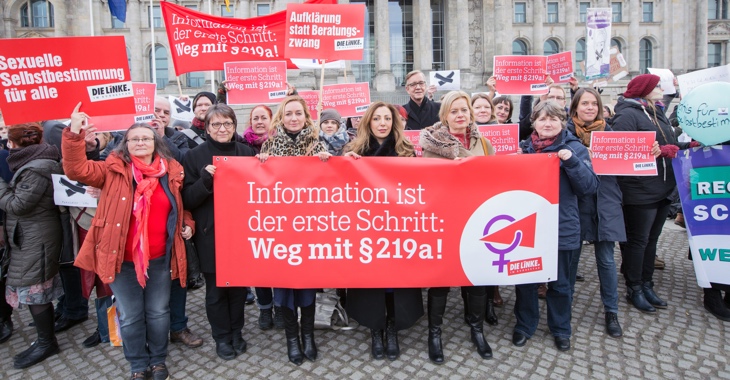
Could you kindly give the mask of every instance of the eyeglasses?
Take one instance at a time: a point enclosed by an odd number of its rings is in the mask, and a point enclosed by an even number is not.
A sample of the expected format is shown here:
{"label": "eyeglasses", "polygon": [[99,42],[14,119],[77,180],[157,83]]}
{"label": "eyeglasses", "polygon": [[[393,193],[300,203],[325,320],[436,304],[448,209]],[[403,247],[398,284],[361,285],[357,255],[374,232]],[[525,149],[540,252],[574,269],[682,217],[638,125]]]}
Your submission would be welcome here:
{"label": "eyeglasses", "polygon": [[149,138],[145,137],[147,138],[136,138],[127,140],[127,143],[138,144],[141,142],[145,144],[148,144],[154,141],[154,138]]}
{"label": "eyeglasses", "polygon": [[406,87],[410,88],[419,87],[424,87],[426,86],[426,82],[424,81],[418,81],[420,82],[415,82],[407,84]]}
{"label": "eyeglasses", "polygon": [[232,122],[218,122],[214,123],[211,123],[210,126],[217,130],[223,127],[227,130],[232,130],[235,126],[236,125]]}

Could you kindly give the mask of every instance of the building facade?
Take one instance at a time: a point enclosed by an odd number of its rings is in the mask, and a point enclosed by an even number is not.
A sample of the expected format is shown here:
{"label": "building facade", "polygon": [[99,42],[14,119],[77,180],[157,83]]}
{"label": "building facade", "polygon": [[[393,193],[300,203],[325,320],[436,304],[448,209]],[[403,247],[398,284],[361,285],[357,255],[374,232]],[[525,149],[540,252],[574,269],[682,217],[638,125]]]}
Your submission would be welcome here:
{"label": "building facade", "polygon": [[[404,92],[405,74],[416,68],[424,71],[460,69],[462,87],[473,90],[481,88],[492,72],[493,55],[527,54],[538,55],[573,50],[577,74],[580,78],[580,63],[585,57],[585,17],[588,8],[612,8],[612,43],[622,51],[632,75],[644,72],[647,67],[670,68],[676,75],[695,69],[728,64],[730,24],[727,0],[690,1],[672,0],[643,1],[639,0],[546,1],[462,0],[379,0],[354,1],[340,0],[340,3],[361,3],[366,5],[366,50],[362,61],[348,62],[346,72],[328,73],[326,82],[352,80],[369,82],[376,93]],[[127,17],[124,23],[112,16],[106,0],[2,0],[0,38],[25,38],[60,36],[121,35],[125,36],[132,79],[138,81],[152,81],[152,34],[154,38],[156,75],[159,92],[177,93],[177,77],[170,59],[170,50],[158,1],[127,0]],[[221,0],[171,0],[178,4],[218,16],[244,18],[259,16],[286,9],[287,0],[231,0],[230,12]],[[210,88],[212,81],[221,79],[221,72],[199,72],[180,75],[180,83],[187,94]],[[314,87],[314,73],[302,70],[289,73],[290,82],[300,87]]]}

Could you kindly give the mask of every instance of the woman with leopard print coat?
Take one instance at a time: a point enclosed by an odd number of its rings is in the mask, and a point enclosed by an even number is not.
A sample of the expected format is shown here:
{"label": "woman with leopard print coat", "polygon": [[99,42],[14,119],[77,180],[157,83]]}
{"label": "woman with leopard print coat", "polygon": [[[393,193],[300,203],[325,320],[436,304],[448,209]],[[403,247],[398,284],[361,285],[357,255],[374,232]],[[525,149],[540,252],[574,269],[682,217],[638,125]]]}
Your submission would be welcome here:
{"label": "woman with leopard print coat", "polygon": [[[331,155],[319,139],[319,129],[312,120],[305,101],[300,96],[289,96],[282,101],[273,118],[268,138],[264,143],[258,156],[262,163],[266,161],[269,156],[318,156],[322,161],[326,161]],[[314,340],[315,301],[316,289],[292,289],[274,288],[274,303],[281,306],[285,323],[285,331],[289,361],[297,365],[301,365],[304,358],[314,362],[317,357],[317,350]],[[301,309],[301,345],[299,335],[300,328],[297,318],[297,307]]]}

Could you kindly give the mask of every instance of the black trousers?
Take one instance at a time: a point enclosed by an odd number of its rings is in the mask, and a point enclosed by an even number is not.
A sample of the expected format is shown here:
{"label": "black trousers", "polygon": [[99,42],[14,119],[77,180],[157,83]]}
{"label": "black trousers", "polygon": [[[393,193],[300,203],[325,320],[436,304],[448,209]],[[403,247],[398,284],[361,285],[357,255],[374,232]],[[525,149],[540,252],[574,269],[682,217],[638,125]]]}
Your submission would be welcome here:
{"label": "black trousers", "polygon": [[246,287],[220,287],[216,286],[216,273],[204,273],[206,284],[206,290],[205,303],[207,316],[211,327],[213,339],[217,342],[231,342],[233,334],[239,334],[244,325],[244,310],[245,302],[248,291]]}
{"label": "black trousers", "polygon": [[654,270],[654,261],[656,257],[657,243],[670,208],[670,204],[668,203],[649,208],[627,205],[623,207],[624,218],[627,237],[627,241],[620,244],[623,272],[627,286],[641,285],[643,282],[652,281]]}
{"label": "black trousers", "polygon": [[[476,296],[483,296],[487,294],[487,286],[469,286],[467,287],[462,287],[462,289],[466,289],[467,293]],[[429,288],[428,293],[429,297],[441,297],[445,296],[449,293],[450,287],[436,287],[434,288]]]}
{"label": "black trousers", "polygon": [[0,321],[7,321],[11,319],[12,312],[12,308],[7,302],[5,298],[5,293],[6,283],[7,277],[0,278],[0,291],[2,292],[0,295]]}

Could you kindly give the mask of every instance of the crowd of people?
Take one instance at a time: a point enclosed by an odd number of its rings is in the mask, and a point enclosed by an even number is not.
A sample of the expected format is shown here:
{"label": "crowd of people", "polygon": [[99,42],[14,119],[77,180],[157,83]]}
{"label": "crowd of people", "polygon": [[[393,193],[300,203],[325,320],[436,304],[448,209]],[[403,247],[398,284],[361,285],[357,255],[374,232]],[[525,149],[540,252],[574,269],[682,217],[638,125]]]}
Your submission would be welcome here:
{"label": "crowd of people", "polygon": [[[579,260],[585,243],[593,243],[607,335],[620,339],[618,272],[613,249],[619,243],[627,301],[639,311],[650,314],[669,307],[653,280],[658,242],[676,186],[670,160],[682,149],[700,145],[695,142],[677,142],[677,134],[665,112],[658,76],[646,74],[633,78],[613,109],[603,105],[599,91],[570,82],[570,92],[548,80],[549,92],[538,99],[526,96],[520,99],[519,119],[513,121],[514,104],[509,96],[496,96],[496,81],[488,79],[489,93],[471,96],[462,91],[448,92],[437,103],[422,71],[408,73],[405,88],[411,100],[403,106],[377,101],[360,117],[344,118],[333,108],[311,116],[306,103],[293,88],[275,110],[263,104],[253,108],[246,124],[240,126],[235,111],[213,93],[201,92],[192,99],[194,118],[189,128],[178,130],[171,125],[169,100],[156,97],[154,120],[135,124],[120,133],[97,132],[80,102],[73,111],[68,122],[27,123],[8,126],[0,156],[0,207],[3,214],[2,299],[0,303],[0,344],[13,334],[12,309],[27,305],[37,333],[36,341],[13,359],[15,368],[28,368],[61,351],[55,334],[87,321],[90,293],[96,288],[97,331],[82,344],[89,348],[110,340],[105,313],[115,295],[124,350],[133,379],[168,379],[166,360],[169,341],[195,349],[205,341],[187,326],[186,288],[201,286],[202,279],[188,277],[189,246],[193,243],[205,286],[205,310],[218,357],[227,361],[245,353],[248,345],[243,337],[244,305],[256,301],[259,311],[259,329],[284,329],[288,360],[296,365],[319,358],[314,330],[316,289],[217,287],[213,156],[249,156],[265,163],[270,156],[316,156],[324,162],[334,155],[358,160],[370,157],[415,157],[414,145],[404,137],[404,130],[420,130],[419,144],[425,157],[455,160],[496,154],[491,142],[479,134],[478,125],[517,122],[520,135],[519,154],[555,153],[560,160],[559,189],[559,229],[556,280],[545,284],[517,284],[512,344],[521,348],[535,334],[539,319],[539,298],[546,298],[548,326],[558,350],[571,350],[571,310]],[[447,361],[441,338],[449,287],[428,288],[425,310],[421,288],[337,289],[348,314],[371,331],[371,358],[396,360],[400,353],[398,331],[410,328],[426,313],[428,320],[428,358],[437,365]],[[657,140],[652,149],[660,173],[656,176],[599,176],[594,173],[588,148],[592,131],[655,131]],[[483,324],[498,325],[494,307],[504,304],[496,286],[461,287],[465,323],[478,356],[487,360],[493,356]],[[55,207],[51,174],[63,174],[86,185],[98,198],[97,208]],[[705,291],[705,307],[721,320],[730,321],[730,291],[719,284]]]}

